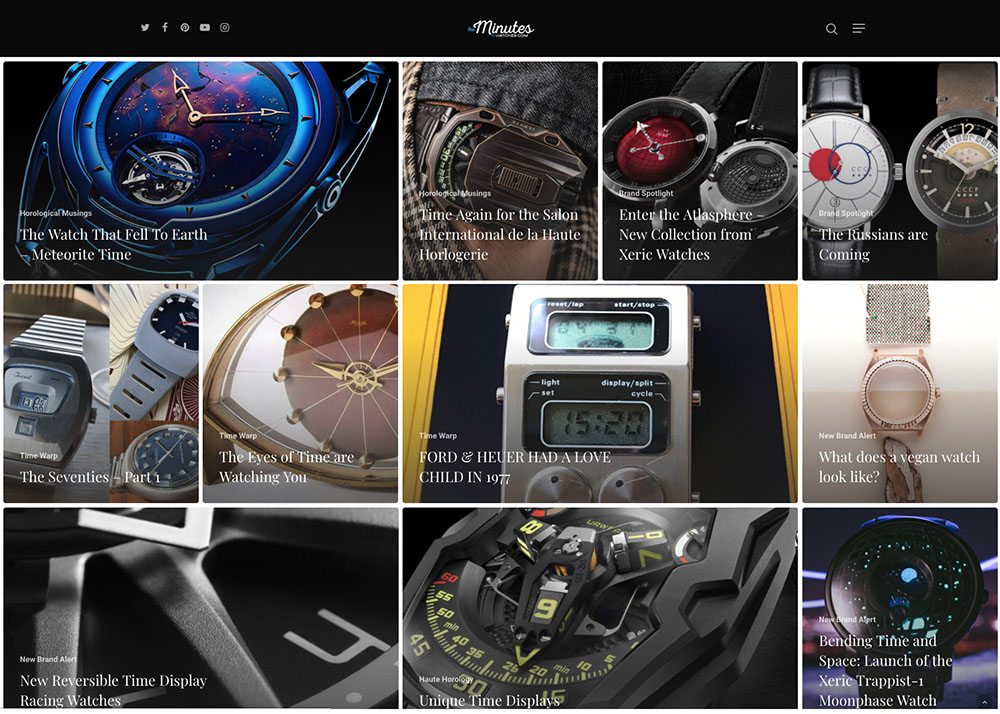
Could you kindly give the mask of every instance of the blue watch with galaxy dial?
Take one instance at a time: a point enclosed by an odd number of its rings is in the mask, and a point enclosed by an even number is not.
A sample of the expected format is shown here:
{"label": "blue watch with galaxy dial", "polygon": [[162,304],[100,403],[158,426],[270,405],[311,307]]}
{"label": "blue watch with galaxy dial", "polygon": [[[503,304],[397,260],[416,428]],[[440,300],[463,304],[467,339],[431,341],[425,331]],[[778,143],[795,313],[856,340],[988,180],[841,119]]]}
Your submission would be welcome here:
{"label": "blue watch with galaxy dial", "polygon": [[324,64],[315,62],[174,61],[170,62],[81,62],[67,70],[61,92],[50,107],[35,141],[24,180],[16,239],[17,254],[37,275],[46,277],[81,276],[167,278],[172,280],[258,278],[269,274],[320,218],[334,208],[375,127],[391,79],[376,63],[361,64],[345,78],[331,78]]}

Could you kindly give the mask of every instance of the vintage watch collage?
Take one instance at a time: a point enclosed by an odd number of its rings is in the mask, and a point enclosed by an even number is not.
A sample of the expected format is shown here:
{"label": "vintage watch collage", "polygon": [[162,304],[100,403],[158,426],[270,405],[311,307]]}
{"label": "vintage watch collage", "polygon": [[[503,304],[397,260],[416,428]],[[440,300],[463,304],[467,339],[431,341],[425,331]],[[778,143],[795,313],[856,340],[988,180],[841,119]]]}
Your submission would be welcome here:
{"label": "vintage watch collage", "polygon": [[783,59],[338,57],[278,60],[269,58],[4,62],[3,134],[4,506],[3,708],[658,709],[997,709],[998,484],[997,63],[994,59]]}

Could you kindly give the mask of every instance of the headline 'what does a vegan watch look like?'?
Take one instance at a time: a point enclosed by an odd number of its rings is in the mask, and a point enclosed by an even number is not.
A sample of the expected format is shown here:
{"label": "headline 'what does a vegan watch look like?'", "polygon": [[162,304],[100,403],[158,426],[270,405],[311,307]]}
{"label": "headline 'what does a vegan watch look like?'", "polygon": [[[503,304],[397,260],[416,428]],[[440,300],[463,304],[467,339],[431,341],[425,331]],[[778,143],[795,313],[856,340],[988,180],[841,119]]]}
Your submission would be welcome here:
{"label": "headline 'what does a vegan watch look like?'", "polygon": [[997,272],[997,66],[995,62],[983,63],[947,63],[939,65],[937,76],[937,115],[917,134],[907,156],[906,177],[909,192],[916,206],[925,217],[937,226],[938,277],[947,279],[996,278]]}
{"label": "headline 'what does a vegan watch look like?'", "polygon": [[82,441],[89,425],[95,421],[97,412],[91,407],[93,390],[90,371],[84,357],[83,347],[86,324],[84,320],[45,314],[11,342],[5,353],[4,370],[4,475],[19,478],[25,470],[33,473],[39,470],[64,471]]}
{"label": "headline 'what does a vegan watch look like?'", "polygon": [[893,162],[891,150],[884,136],[870,123],[868,106],[863,102],[860,72],[857,67],[840,64],[824,64],[810,71],[802,136],[803,168],[802,192],[805,245],[811,274],[821,278],[858,278],[860,262],[855,258],[862,241],[850,235],[848,231],[868,232],[870,223],[884,208],[890,196],[895,182],[902,179],[902,166]]}
{"label": "headline 'what does a vegan watch look like?'", "polygon": [[381,66],[370,62],[340,81],[332,80],[321,62],[185,62],[81,62],[67,70],[62,90],[47,113],[32,151],[24,182],[16,246],[19,257],[36,276],[95,276],[99,267],[82,259],[49,259],[50,231],[85,235],[79,244],[93,250],[117,277],[158,276],[174,279],[262,278],[276,267],[320,218],[333,209],[367,145],[387,93],[389,80]]}

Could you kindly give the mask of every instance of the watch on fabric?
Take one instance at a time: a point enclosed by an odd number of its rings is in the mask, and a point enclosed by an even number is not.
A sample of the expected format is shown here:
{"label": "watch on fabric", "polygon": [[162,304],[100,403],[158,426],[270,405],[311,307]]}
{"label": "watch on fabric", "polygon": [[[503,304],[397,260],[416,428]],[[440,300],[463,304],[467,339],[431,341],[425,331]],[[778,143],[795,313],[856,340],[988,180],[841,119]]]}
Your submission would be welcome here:
{"label": "watch on fabric", "polygon": [[318,62],[83,62],[70,66],[61,91],[46,114],[31,154],[25,178],[15,246],[19,257],[37,276],[109,277],[82,260],[60,264],[35,257],[50,245],[50,231],[86,232],[82,246],[107,252],[106,262],[122,276],[162,276],[168,279],[260,278],[271,272],[321,217],[334,208],[375,127],[390,81],[379,64],[367,63],[344,79],[334,80]]}
{"label": "watch on fabric", "polygon": [[912,200],[924,216],[937,226],[938,277],[946,279],[995,279],[997,274],[997,66],[995,62],[981,63],[943,63],[939,65],[937,77],[937,116],[918,133],[911,146],[906,160],[906,181]]}
{"label": "watch on fabric", "polygon": [[[952,676],[952,665],[938,663],[953,656],[955,645],[967,635],[988,597],[978,556],[959,534],[959,527],[949,520],[912,515],[884,515],[868,521],[842,545],[833,558],[827,571],[825,600],[832,624],[840,636],[850,642],[847,649],[870,656],[872,660],[895,663],[846,667],[846,674],[857,680],[859,693],[868,703],[862,702],[862,708],[886,708],[873,700],[901,694],[914,698],[913,707],[933,708],[941,703],[945,686]],[[921,667],[921,655],[940,655]],[[898,684],[892,686],[878,685],[888,679]]]}
{"label": "watch on fabric", "polygon": [[867,233],[869,224],[887,204],[895,182],[902,179],[902,166],[894,163],[891,150],[884,136],[870,123],[868,107],[863,103],[860,72],[857,67],[841,64],[824,64],[810,70],[801,148],[809,163],[803,167],[802,205],[806,246],[811,274],[821,278],[858,278],[861,264],[854,257],[863,242],[842,234],[849,230]]}
{"label": "watch on fabric", "polygon": [[196,293],[172,288],[163,293],[149,304],[138,324],[134,344],[137,350],[117,382],[111,396],[111,419],[135,421],[145,418],[178,381],[194,374],[198,368],[200,299]]}
{"label": "watch on fabric", "polygon": [[112,488],[124,488],[150,502],[175,501],[197,497],[199,478],[199,435],[197,429],[181,424],[160,424],[142,433],[131,442],[124,453],[113,460],[111,475]]}
{"label": "watch on fabric", "polygon": [[568,223],[580,200],[586,168],[584,163],[559,133],[485,107],[471,107],[439,101],[420,101],[417,105],[414,123],[414,139],[422,186],[441,210],[469,216],[469,223],[531,229],[559,229]]}
{"label": "watch on fabric", "polygon": [[91,406],[93,391],[90,371],[84,357],[83,347],[86,324],[84,320],[44,314],[24,332],[13,340],[5,351],[4,372],[4,474],[19,479],[23,472],[64,470],[81,444],[88,427],[96,418],[96,410]]}

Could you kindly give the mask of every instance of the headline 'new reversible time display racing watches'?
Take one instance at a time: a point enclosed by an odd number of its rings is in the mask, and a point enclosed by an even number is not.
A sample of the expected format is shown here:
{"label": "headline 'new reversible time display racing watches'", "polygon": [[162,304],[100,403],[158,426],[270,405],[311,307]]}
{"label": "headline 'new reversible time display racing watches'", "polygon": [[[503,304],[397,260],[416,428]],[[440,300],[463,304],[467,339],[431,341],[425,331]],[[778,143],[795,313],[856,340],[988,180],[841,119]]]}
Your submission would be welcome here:
{"label": "headline 'new reversible time display racing watches'", "polygon": [[978,278],[995,279],[997,272],[997,66],[995,62],[982,63],[944,63],[939,65],[937,79],[937,117],[929,122],[916,136],[907,156],[906,179],[911,197],[922,214],[937,226],[938,277],[961,279]]}
{"label": "headline 'new reversible time display racing watches'", "polygon": [[804,160],[802,193],[805,242],[811,272],[814,276],[824,278],[853,278],[858,276],[860,264],[854,256],[862,242],[844,232],[851,230],[868,231],[871,220],[885,207],[895,182],[902,179],[902,166],[893,162],[891,149],[884,137],[869,121],[869,110],[862,100],[860,71],[855,67],[841,64],[823,64],[810,71],[802,135]]}
{"label": "headline 'new reversible time display racing watches'", "polygon": [[[842,545],[830,564],[826,579],[826,604],[833,625],[850,650],[886,663],[845,667],[847,674],[857,680],[859,694],[870,701],[865,708],[887,708],[877,703],[890,695],[893,706],[898,706],[893,695],[902,694],[915,699],[909,706],[932,709],[941,702],[946,682],[951,681],[954,646],[968,634],[988,596],[979,559],[969,545],[960,537],[958,525],[948,520],[914,515],[884,515],[868,521]],[[921,655],[938,655],[922,666]],[[887,680],[896,683],[892,688],[877,685]]]}
{"label": "headline 'new reversible time display racing watches'", "polygon": [[[250,278],[266,276],[338,200],[371,135],[390,81],[379,65],[368,62],[342,80],[332,79],[321,62],[180,61],[176,62],[82,62],[68,68],[61,91],[47,113],[31,153],[23,187],[16,245],[21,259],[39,275],[105,275],[98,266],[111,264],[119,277],[158,276],[174,279]],[[72,257],[58,260],[41,257],[59,244],[49,238],[49,231],[80,236],[77,244],[103,253],[96,264]]]}
{"label": "headline 'new reversible time display racing watches'", "polygon": [[690,486],[691,408],[702,400],[699,392],[692,389],[693,333],[702,323],[692,312],[691,290],[683,286],[590,286],[518,285],[513,292],[504,365],[504,384],[497,397],[503,406],[504,473],[510,478],[503,486],[504,502],[686,502],[697,498]]}
{"label": "headline 'new reversible time display racing watches'", "polygon": [[[205,427],[225,436],[227,443],[259,454],[280,467],[354,488],[395,488],[397,482],[398,300],[395,287],[354,284],[343,290],[317,285],[293,285],[282,288],[250,308],[223,337],[205,371]],[[208,473],[208,483],[216,482],[217,474]]]}
{"label": "headline 'new reversible time display racing watches'", "polygon": [[112,488],[125,488],[151,502],[174,501],[197,497],[199,478],[199,437],[197,429],[181,424],[162,424],[147,430],[134,439],[123,454],[113,460],[111,476]]}
{"label": "headline 'new reversible time display racing watches'", "polygon": [[512,509],[483,509],[465,517],[434,542],[409,579],[404,590],[404,696],[410,706],[429,708],[698,708],[722,701],[727,687],[745,671],[771,622],[795,556],[795,520],[788,509]]}
{"label": "headline 'new reversible time display racing watches'", "polygon": [[137,420],[145,418],[157,404],[178,381],[195,373],[198,367],[200,302],[196,293],[173,289],[165,292],[149,304],[138,325],[134,343],[137,350],[116,384],[111,396],[111,420]]}
{"label": "headline 'new reversible time display racing watches'", "polygon": [[84,320],[44,314],[23,333],[13,339],[5,351],[4,370],[4,474],[19,479],[23,471],[64,471],[83,439],[88,427],[96,418],[96,410],[91,406],[93,390],[90,371],[84,357],[83,349],[86,324]]}
{"label": "headline 'new reversible time display racing watches'", "polygon": [[[452,103],[423,101],[417,105],[414,127],[414,136],[417,164],[421,173],[421,186],[442,210],[469,216],[465,222],[541,230],[565,227],[579,202],[587,166],[558,133],[486,107],[466,107]],[[529,219],[521,214],[522,208],[538,215]],[[486,218],[476,220],[477,213]]]}

